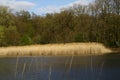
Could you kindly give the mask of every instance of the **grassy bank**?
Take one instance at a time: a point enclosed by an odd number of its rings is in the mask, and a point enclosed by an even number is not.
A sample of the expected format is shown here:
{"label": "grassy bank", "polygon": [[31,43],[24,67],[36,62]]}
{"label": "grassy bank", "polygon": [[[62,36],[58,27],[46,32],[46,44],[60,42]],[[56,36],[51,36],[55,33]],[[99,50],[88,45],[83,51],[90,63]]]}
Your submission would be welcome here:
{"label": "grassy bank", "polygon": [[111,48],[112,51],[118,53],[120,53],[120,48]]}
{"label": "grassy bank", "polygon": [[64,44],[53,44],[39,45],[23,46],[19,46],[5,47],[1,47],[0,50],[0,56],[57,56],[72,55],[100,55],[105,54],[111,52],[111,50],[107,49],[103,44],[97,43],[68,43]]}

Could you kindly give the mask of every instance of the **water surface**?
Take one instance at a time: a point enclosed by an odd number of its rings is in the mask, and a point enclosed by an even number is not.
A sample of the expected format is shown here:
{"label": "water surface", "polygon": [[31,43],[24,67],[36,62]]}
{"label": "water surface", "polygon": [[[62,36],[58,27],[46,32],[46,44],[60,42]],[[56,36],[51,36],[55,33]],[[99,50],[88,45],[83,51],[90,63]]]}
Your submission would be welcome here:
{"label": "water surface", "polygon": [[118,53],[114,53],[112,54],[108,54],[100,56],[72,56],[54,57],[43,57],[45,56],[39,57],[24,57],[6,58],[0,58],[0,80],[120,80],[120,54]]}

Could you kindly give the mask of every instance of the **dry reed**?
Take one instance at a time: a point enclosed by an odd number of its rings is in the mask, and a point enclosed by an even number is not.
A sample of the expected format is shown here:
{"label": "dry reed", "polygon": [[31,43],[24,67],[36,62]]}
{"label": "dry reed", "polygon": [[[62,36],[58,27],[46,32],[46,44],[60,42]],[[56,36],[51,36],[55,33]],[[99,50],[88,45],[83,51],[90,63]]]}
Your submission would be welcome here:
{"label": "dry reed", "polygon": [[18,65],[19,59],[18,55],[16,58],[17,58],[16,62],[15,71],[14,80],[16,80],[17,72]]}
{"label": "dry reed", "polygon": [[49,79],[47,80],[51,80],[51,76],[52,70],[52,66],[50,64],[49,69]]}
{"label": "dry reed", "polygon": [[68,72],[72,69],[71,68],[73,61],[73,57],[75,56],[72,56],[70,60],[70,63],[69,64],[67,73],[70,73]]}
{"label": "dry reed", "polygon": [[103,62],[101,66],[99,78],[98,76],[98,80],[101,80],[102,73],[104,64],[106,62]]}
{"label": "dry reed", "polygon": [[23,78],[26,66],[26,61],[23,66],[22,75],[22,80]]}
{"label": "dry reed", "polygon": [[32,57],[28,70],[29,72],[33,63],[33,58]]}
{"label": "dry reed", "polygon": [[70,56],[75,55],[91,55],[89,54],[94,55],[100,55],[111,52],[111,50],[107,49],[103,44],[97,43],[67,43],[65,44],[54,44],[38,45],[25,46],[21,46],[5,47],[1,47],[0,50],[0,56],[57,56],[62,55],[60,56],[65,55],[72,55]]}

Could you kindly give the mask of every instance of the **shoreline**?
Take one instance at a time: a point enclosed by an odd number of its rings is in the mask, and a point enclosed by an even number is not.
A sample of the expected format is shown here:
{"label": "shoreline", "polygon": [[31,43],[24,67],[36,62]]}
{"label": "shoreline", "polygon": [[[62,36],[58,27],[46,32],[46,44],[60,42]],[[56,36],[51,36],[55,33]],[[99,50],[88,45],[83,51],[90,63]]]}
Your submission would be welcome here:
{"label": "shoreline", "polygon": [[93,54],[89,55],[91,54],[85,55],[80,55],[82,54],[74,55],[34,55],[30,56],[30,55],[23,56],[17,55],[18,56],[14,55],[12,56],[4,55],[0,56],[0,58],[4,58],[4,57],[8,58],[21,57],[68,57],[75,56],[73,57],[78,56],[100,56],[108,54],[111,54],[111,51],[110,53],[102,54]]}
{"label": "shoreline", "polygon": [[34,56],[81,56],[96,55],[100,55],[107,54],[113,51],[109,49],[104,46],[104,45],[100,43],[96,43],[92,42],[94,43],[74,43],[58,44],[54,44],[38,45],[22,46],[5,47],[1,47],[0,50],[0,57],[3,56],[9,56],[7,57],[13,56],[17,57],[18,56],[24,57],[29,56],[27,57],[31,56],[29,57]]}
{"label": "shoreline", "polygon": [[120,52],[120,48],[109,48],[114,52]]}

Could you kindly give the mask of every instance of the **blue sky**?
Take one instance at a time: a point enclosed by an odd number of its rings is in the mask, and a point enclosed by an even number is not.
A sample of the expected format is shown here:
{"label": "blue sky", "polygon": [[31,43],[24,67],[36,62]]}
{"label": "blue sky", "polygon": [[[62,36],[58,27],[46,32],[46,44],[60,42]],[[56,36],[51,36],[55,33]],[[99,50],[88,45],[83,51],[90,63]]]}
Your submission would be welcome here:
{"label": "blue sky", "polygon": [[59,12],[61,8],[66,8],[73,5],[74,4],[79,4],[86,5],[93,1],[94,0],[0,0],[0,5],[8,6],[13,9],[17,11],[22,10],[28,10],[28,11],[36,13],[37,14],[41,14],[39,15],[43,14],[57,12]]}

